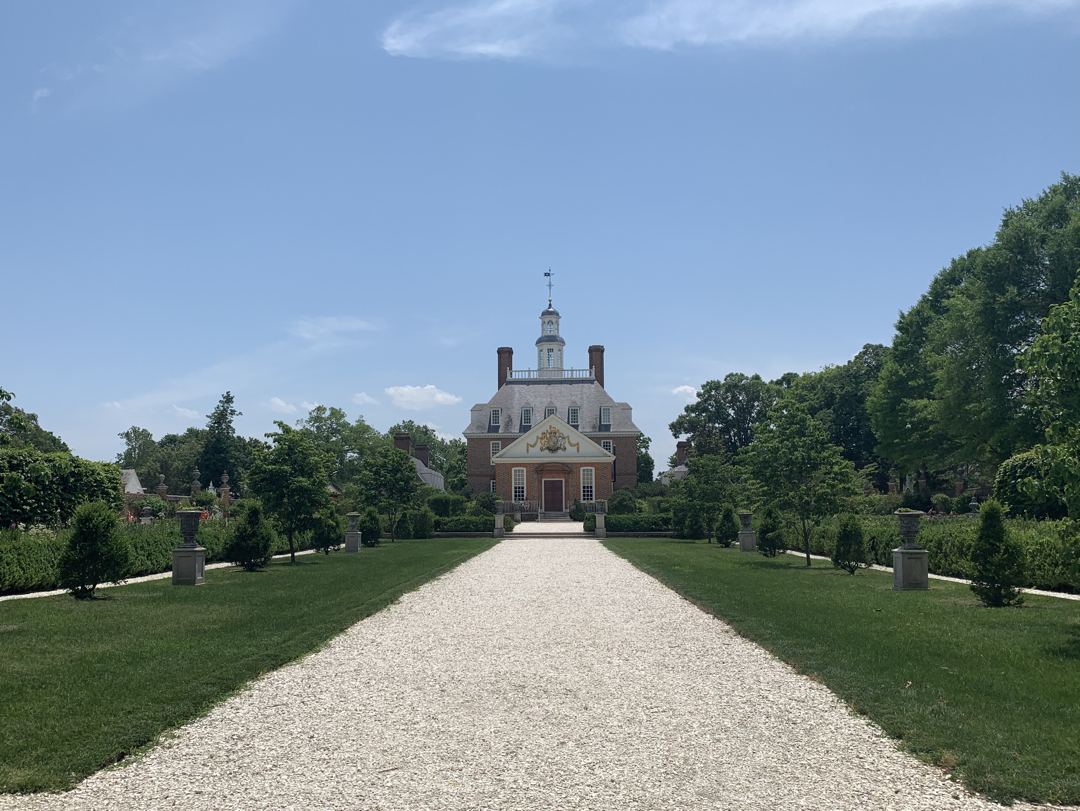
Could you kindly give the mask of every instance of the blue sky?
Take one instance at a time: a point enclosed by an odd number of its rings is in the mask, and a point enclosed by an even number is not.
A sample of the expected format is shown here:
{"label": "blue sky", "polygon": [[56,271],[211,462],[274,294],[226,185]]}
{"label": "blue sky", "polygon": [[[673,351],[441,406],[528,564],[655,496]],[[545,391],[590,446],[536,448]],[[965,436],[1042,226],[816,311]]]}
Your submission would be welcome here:
{"label": "blue sky", "polygon": [[949,258],[992,239],[1002,210],[1080,168],[1080,0],[660,0],[637,2],[530,0],[350,4],[280,0],[58,3],[0,5],[0,384],[84,457],[110,460],[122,445],[116,434],[135,423],[159,436],[200,424],[226,389],[237,397],[239,431],[257,436],[317,403],[338,406],[382,429],[408,417],[456,437],[468,422],[468,409],[495,392],[496,346],[512,345],[520,367],[529,366],[546,293],[543,271],[553,268],[569,365],[586,366],[588,344],[605,344],[607,389],[628,403],[662,461],[675,447],[667,427],[700,383],[736,370],[770,377],[845,362],[867,342],[889,342],[897,312],[912,305]]}

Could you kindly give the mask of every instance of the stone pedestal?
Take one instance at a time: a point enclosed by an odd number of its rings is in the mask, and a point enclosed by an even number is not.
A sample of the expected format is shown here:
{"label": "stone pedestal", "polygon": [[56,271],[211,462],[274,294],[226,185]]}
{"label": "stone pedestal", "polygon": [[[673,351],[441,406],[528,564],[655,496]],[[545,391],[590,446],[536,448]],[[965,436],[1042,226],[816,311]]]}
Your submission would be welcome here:
{"label": "stone pedestal", "polygon": [[205,555],[205,548],[198,546],[180,546],[173,550],[172,585],[204,585]]}
{"label": "stone pedestal", "polygon": [[606,538],[605,514],[601,513],[596,513],[595,516],[596,519],[595,534],[596,539],[602,539]]}
{"label": "stone pedestal", "polygon": [[500,513],[494,516],[495,524],[493,535],[494,538],[504,538],[504,515]]}
{"label": "stone pedestal", "polygon": [[913,548],[897,547],[893,552],[894,590],[929,590],[928,567],[928,551],[920,548]]}
{"label": "stone pedestal", "polygon": [[752,513],[748,511],[741,511],[739,514],[741,529],[738,535],[739,548],[741,552],[752,552],[756,551],[756,536],[751,527]]}
{"label": "stone pedestal", "polygon": [[928,551],[917,545],[917,537],[920,526],[920,518],[925,514],[917,511],[896,511],[895,515],[899,517],[900,534],[903,539],[903,546],[893,549],[894,590],[929,590],[928,565]]}
{"label": "stone pedestal", "polygon": [[346,516],[348,523],[348,528],[345,534],[345,553],[357,553],[361,550],[362,534],[359,530],[359,523],[360,513],[350,513]]}

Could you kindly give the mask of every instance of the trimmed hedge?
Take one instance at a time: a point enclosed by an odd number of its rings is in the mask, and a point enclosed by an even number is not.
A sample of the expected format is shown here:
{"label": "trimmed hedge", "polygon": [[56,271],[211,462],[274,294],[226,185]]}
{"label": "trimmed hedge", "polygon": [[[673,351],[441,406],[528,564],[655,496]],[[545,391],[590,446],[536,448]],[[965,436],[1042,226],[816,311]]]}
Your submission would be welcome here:
{"label": "trimmed hedge", "polygon": [[102,501],[118,511],[123,504],[123,489],[119,467],[113,464],[93,462],[65,453],[44,453],[31,449],[2,449],[0,453],[0,526],[66,523],[83,502]]}
{"label": "trimmed hedge", "polygon": [[[27,531],[11,529],[0,530],[0,594],[59,589],[59,560],[68,542],[70,529],[52,530],[41,527],[34,527]],[[166,520],[147,525],[130,522],[122,525],[121,532],[128,536],[132,551],[129,578],[171,571],[173,549],[182,543],[178,520]],[[224,560],[224,551],[229,540],[232,526],[226,527],[223,520],[208,519],[201,522],[196,542],[206,548],[207,562]],[[274,554],[287,551],[287,542],[275,534]],[[306,534],[298,538],[299,549],[310,549],[310,536]]]}
{"label": "trimmed hedge", "polygon": [[[605,522],[605,529],[609,532],[643,532],[670,531],[672,527],[672,516],[668,514],[643,514],[639,513],[628,515],[606,515]],[[595,514],[587,514],[584,521],[584,531],[595,531],[596,519]]]}
{"label": "trimmed hedge", "polygon": [[[1027,580],[1025,587],[1057,591],[1074,591],[1080,584],[1072,582],[1067,552],[1069,545],[1062,522],[1006,519],[1007,531],[1019,542],[1024,554]],[[970,557],[979,522],[967,517],[922,518],[918,542],[929,551],[929,566],[931,573],[967,579],[971,573]],[[864,516],[859,516],[868,563],[892,567],[892,550],[901,544],[897,518],[893,516]],[[811,543],[811,553],[832,557],[841,517],[831,517],[815,530]],[[802,550],[802,541],[789,522],[785,527],[785,541],[789,549]]]}
{"label": "trimmed hedge", "polygon": [[436,532],[494,532],[495,520],[494,516],[457,516],[450,518],[436,517],[434,527]]}

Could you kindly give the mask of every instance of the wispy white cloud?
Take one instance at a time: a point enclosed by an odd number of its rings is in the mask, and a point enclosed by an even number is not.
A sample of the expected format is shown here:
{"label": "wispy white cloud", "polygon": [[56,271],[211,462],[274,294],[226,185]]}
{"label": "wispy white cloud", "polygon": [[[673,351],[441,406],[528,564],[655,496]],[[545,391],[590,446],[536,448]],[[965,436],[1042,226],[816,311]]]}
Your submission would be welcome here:
{"label": "wispy white cloud", "polygon": [[384,390],[390,397],[395,406],[409,410],[424,410],[443,405],[454,405],[461,402],[463,398],[439,389],[433,385],[421,386],[408,386],[401,386],[389,387]]}
{"label": "wispy white cloud", "polygon": [[270,409],[275,412],[285,414],[293,414],[298,411],[297,407],[277,397],[272,397],[269,402]]}
{"label": "wispy white cloud", "polygon": [[300,405],[305,411],[310,411],[320,405],[316,402],[301,401]]}
{"label": "wispy white cloud", "polygon": [[572,36],[572,29],[556,20],[557,12],[570,4],[564,0],[480,0],[425,14],[408,14],[393,21],[382,35],[383,48],[390,54],[416,57],[447,56],[513,58],[537,55],[545,46]]}
{"label": "wispy white cloud", "polygon": [[359,392],[354,395],[352,399],[353,402],[360,405],[373,404],[379,403],[376,399],[364,392]]}
{"label": "wispy white cloud", "polygon": [[462,439],[460,434],[447,433],[441,430],[440,426],[437,425],[430,421],[424,424],[433,431],[441,439],[448,442],[455,439]]}
{"label": "wispy white cloud", "polygon": [[697,396],[697,389],[689,385],[682,385],[672,389],[672,394],[678,397],[683,398],[689,403],[694,401]]}
{"label": "wispy white cloud", "polygon": [[41,87],[34,90],[32,96],[31,107],[32,111],[36,112],[41,101],[52,94],[52,89],[48,87]]}
{"label": "wispy white cloud", "polygon": [[172,407],[176,413],[184,417],[192,419],[196,419],[201,417],[201,415],[198,411],[174,405]]}
{"label": "wispy white cloud", "polygon": [[965,13],[1002,9],[1025,14],[1047,14],[1080,7],[1080,0],[635,0],[622,4],[603,0],[573,3],[568,0],[474,0],[423,13],[408,13],[395,19],[382,34],[382,45],[389,54],[417,57],[456,57],[543,58],[575,42],[587,47],[618,45],[659,49],[681,46],[721,46],[739,43],[775,46],[798,40],[832,40],[861,36],[910,36]]}
{"label": "wispy white cloud", "polygon": [[324,349],[342,345],[359,333],[375,330],[375,326],[369,321],[354,317],[324,316],[320,317],[299,319],[290,324],[289,329],[291,334],[307,342],[313,349]]}
{"label": "wispy white cloud", "polygon": [[51,92],[64,97],[70,106],[130,104],[150,97],[186,78],[210,71],[241,55],[281,28],[295,5],[295,0],[193,0],[184,4],[145,5],[122,19],[104,23],[88,40],[99,52],[88,59],[46,66],[43,71],[54,83],[52,87],[40,88],[34,93],[34,105]]}

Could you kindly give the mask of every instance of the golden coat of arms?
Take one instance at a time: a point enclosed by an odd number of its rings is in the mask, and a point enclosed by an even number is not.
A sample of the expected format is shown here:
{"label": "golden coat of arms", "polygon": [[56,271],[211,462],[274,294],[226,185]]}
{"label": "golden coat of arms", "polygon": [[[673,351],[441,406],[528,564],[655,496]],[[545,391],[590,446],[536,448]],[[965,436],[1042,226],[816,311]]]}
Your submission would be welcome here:
{"label": "golden coat of arms", "polygon": [[560,432],[555,426],[550,426],[547,430],[542,433],[539,438],[539,447],[541,451],[546,451],[551,453],[555,453],[561,450],[565,451],[567,448],[567,437]]}

